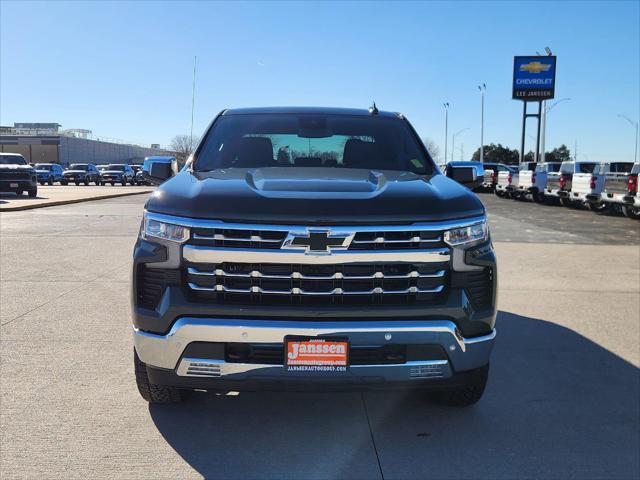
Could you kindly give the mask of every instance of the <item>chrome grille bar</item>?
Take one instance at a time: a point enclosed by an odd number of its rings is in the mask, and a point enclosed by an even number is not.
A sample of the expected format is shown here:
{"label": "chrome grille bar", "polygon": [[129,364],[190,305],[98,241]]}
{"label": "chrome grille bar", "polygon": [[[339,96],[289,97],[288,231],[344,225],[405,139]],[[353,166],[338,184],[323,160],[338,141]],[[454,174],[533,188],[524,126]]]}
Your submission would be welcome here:
{"label": "chrome grille bar", "polygon": [[356,239],[352,240],[351,244],[366,244],[370,243],[377,244],[392,244],[415,243],[437,243],[442,241],[442,237],[428,238],[422,238],[419,236],[415,236],[405,239],[387,239],[383,236],[379,236],[372,239],[368,239],[362,240]]}
{"label": "chrome grille bar", "polygon": [[183,250],[183,258],[191,263],[197,263],[218,264],[226,262],[245,263],[271,263],[332,265],[354,263],[437,263],[448,262],[450,258],[450,250],[446,248],[399,250],[335,250],[331,254],[315,253],[306,253],[302,251],[286,249],[265,250],[257,249],[239,249],[190,245],[184,245]]}
{"label": "chrome grille bar", "polygon": [[224,241],[241,242],[251,242],[274,243],[282,243],[283,239],[273,239],[265,238],[260,235],[252,235],[248,237],[232,237],[222,234],[205,235],[201,234],[194,233],[192,236],[193,239],[202,240]]}
{"label": "chrome grille bar", "polygon": [[210,277],[215,276],[242,278],[255,278],[278,279],[288,280],[290,279],[313,280],[362,280],[385,279],[435,278],[439,278],[445,276],[445,270],[440,270],[433,273],[420,273],[414,270],[406,274],[395,275],[385,274],[379,270],[371,275],[359,275],[353,276],[339,272],[329,275],[324,276],[318,275],[305,275],[298,272],[293,272],[289,275],[265,274],[259,271],[254,270],[246,273],[230,273],[222,269],[208,270],[200,270],[193,267],[188,267],[188,274],[193,275]]}
{"label": "chrome grille bar", "polygon": [[444,285],[439,285],[433,288],[423,289],[413,286],[400,290],[386,290],[380,287],[368,290],[356,291],[349,291],[339,288],[321,292],[304,290],[299,288],[294,288],[287,290],[270,290],[264,289],[258,286],[253,286],[246,289],[225,287],[224,285],[217,285],[209,287],[205,287],[189,282],[189,287],[194,290],[199,291],[214,292],[237,293],[253,293],[279,295],[301,295],[305,296],[348,295],[363,295],[386,294],[407,294],[430,293],[439,293],[444,289]]}

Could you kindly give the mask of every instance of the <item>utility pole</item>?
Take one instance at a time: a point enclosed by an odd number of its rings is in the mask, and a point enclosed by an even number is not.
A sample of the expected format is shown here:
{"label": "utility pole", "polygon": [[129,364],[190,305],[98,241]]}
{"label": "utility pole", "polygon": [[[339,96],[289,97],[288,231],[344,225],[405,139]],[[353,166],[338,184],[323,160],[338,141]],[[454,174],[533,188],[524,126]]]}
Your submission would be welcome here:
{"label": "utility pole", "polygon": [[192,92],[192,101],[191,122],[191,126],[190,141],[189,150],[192,150],[193,146],[193,129],[194,117],[195,95],[196,70],[197,57],[194,55],[193,77]]}
{"label": "utility pole", "polygon": [[447,102],[443,103],[443,104],[445,111],[445,132],[444,153],[444,158],[445,164],[447,161],[447,155],[448,133],[448,114],[449,104],[450,103]]}
{"label": "utility pole", "polygon": [[577,140],[578,139],[574,140],[574,161],[577,161]]}
{"label": "utility pole", "polygon": [[546,107],[546,101],[543,101],[543,106],[541,120],[540,156],[540,161],[545,163],[546,157],[546,114],[552,110],[556,106],[562,102],[571,100],[571,98],[563,98],[555,102],[548,107]]}
{"label": "utility pole", "polygon": [[486,84],[482,83],[478,88],[481,94],[481,128],[480,133],[481,139],[480,137],[481,142],[480,149],[480,162],[482,163],[484,160],[484,154],[483,150],[484,142],[483,138],[484,122],[484,98],[486,90]]}
{"label": "utility pole", "polygon": [[451,158],[452,162],[454,160],[455,144],[455,139],[458,135],[467,130],[469,130],[469,128],[468,127],[460,130],[454,134],[453,133],[452,140],[452,153]]}
{"label": "utility pole", "polygon": [[639,123],[636,121],[631,120],[630,118],[624,115],[618,113],[618,117],[625,119],[628,122],[635,128],[635,136],[634,157],[634,163],[638,163],[638,133]]}

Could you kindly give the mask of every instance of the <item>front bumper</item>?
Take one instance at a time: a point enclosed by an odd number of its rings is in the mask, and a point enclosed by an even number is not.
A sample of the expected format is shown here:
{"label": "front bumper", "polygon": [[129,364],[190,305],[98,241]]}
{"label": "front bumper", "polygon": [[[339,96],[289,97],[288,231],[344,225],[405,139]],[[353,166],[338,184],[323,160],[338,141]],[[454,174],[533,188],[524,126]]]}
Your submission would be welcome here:
{"label": "front bumper", "polygon": [[[489,334],[469,339],[463,338],[454,324],[448,320],[365,322],[325,322],[245,320],[184,317],[176,322],[168,334],[158,335],[134,329],[134,340],[136,352],[152,373],[163,378],[159,383],[194,388],[221,388],[229,382],[280,381],[287,383],[305,382],[315,379],[342,384],[364,383],[403,384],[424,380],[428,381],[452,379],[457,373],[472,370],[488,364],[496,333],[493,329]],[[328,336],[348,338],[351,346],[428,344],[441,346],[446,353],[447,359],[409,361],[400,364],[366,365],[353,365],[345,372],[288,372],[283,365],[227,362],[224,358],[196,358],[183,356],[186,347],[192,342],[213,342],[282,344],[286,335],[296,335],[308,337]]]}

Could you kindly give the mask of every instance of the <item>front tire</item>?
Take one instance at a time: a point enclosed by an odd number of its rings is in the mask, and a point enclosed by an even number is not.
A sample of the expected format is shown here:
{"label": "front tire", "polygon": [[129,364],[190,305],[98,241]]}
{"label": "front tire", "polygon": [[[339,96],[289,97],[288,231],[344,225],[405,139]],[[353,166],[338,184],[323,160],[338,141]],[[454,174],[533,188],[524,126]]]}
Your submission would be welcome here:
{"label": "front tire", "polygon": [[146,366],[139,358],[134,347],[134,367],[137,387],[143,399],[150,403],[159,404],[169,404],[182,402],[183,398],[181,390],[176,388],[153,384],[149,382]]}
{"label": "front tire", "polygon": [[485,390],[488,378],[489,364],[467,373],[468,377],[463,385],[430,393],[431,400],[436,403],[447,406],[464,407],[470,406],[478,402],[481,398]]}
{"label": "front tire", "polygon": [[62,180],[60,181],[61,185],[66,186],[67,186],[69,182],[66,180]]}
{"label": "front tire", "polygon": [[52,186],[54,183],[54,181],[52,177],[49,177],[47,182],[49,186]]}
{"label": "front tire", "polygon": [[640,207],[636,207],[628,205],[623,205],[621,206],[622,212],[626,217],[638,220],[640,219]]}
{"label": "front tire", "polygon": [[28,190],[28,197],[31,198],[35,198],[37,195],[37,186]]}

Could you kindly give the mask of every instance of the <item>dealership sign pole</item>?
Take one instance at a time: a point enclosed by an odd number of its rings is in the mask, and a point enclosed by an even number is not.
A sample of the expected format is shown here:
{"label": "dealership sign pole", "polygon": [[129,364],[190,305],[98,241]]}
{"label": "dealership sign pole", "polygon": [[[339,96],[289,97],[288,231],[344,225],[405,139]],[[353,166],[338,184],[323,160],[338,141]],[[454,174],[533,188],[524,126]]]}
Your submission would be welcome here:
{"label": "dealership sign pole", "polygon": [[[523,117],[520,156],[520,164],[524,162],[525,152],[524,154],[526,129],[526,121],[528,117],[536,117],[538,121],[537,130],[537,137],[534,161],[539,161],[539,152],[541,125],[541,121],[543,113],[543,101],[554,98],[555,90],[556,62],[556,56],[515,56],[514,62],[512,99],[523,101]],[[527,108],[528,102],[538,102],[537,113],[528,113]]]}

